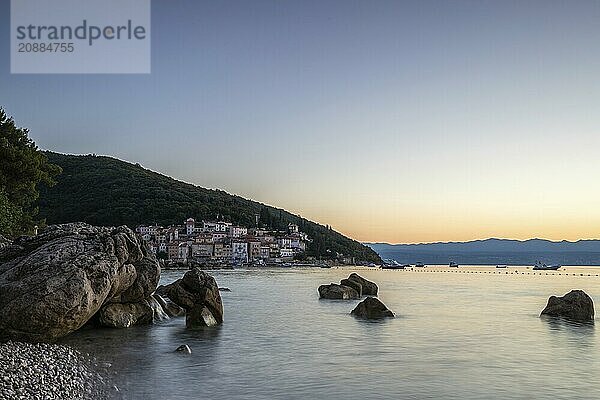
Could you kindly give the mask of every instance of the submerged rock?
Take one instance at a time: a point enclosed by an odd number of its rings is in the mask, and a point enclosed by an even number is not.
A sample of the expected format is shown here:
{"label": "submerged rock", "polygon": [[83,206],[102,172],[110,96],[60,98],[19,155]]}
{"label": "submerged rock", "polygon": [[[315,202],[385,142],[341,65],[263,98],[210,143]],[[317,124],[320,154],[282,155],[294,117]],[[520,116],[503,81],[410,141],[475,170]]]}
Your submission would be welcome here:
{"label": "submerged rock", "polygon": [[376,297],[378,293],[378,288],[377,284],[366,279],[355,273],[352,273],[348,278],[348,280],[356,282],[360,284],[362,288],[362,294],[367,296],[371,295]]}
{"label": "submerged rock", "polygon": [[220,286],[219,291],[230,292],[231,292],[231,289],[230,289],[226,287],[221,287]]}
{"label": "submerged rock", "polygon": [[577,321],[594,321],[594,307],[592,299],[583,290],[574,290],[561,297],[551,296],[548,301],[547,305],[541,313],[543,315],[562,317]]}
{"label": "submerged rock", "polygon": [[372,319],[378,319],[390,317],[392,318],[395,316],[393,312],[386,307],[379,299],[372,297],[368,297],[358,304],[355,309],[351,310],[351,314],[359,318]]}
{"label": "submerged rock", "polygon": [[[156,288],[160,274],[159,264],[154,256],[148,252],[142,238],[127,227],[95,227],[82,222],[50,226],[41,231],[39,235],[30,237],[21,237],[10,244],[0,247],[0,328],[0,338],[12,338],[35,341],[52,340],[70,333],[82,326],[105,305],[111,307],[104,312],[105,320],[117,325],[126,324],[128,318],[119,319],[117,310],[124,308],[111,305],[115,303],[140,303],[146,300]],[[140,311],[132,309],[133,314],[141,315]]]}
{"label": "submerged rock", "polygon": [[175,352],[187,354],[191,354],[192,353],[191,348],[187,345],[180,345],[175,351]]}
{"label": "submerged rock", "polygon": [[211,276],[198,268],[195,268],[185,273],[184,277],[160,289],[159,292],[163,293],[171,300],[178,305],[186,310],[186,327],[191,328],[196,328],[221,324],[223,321],[223,307],[218,286],[215,279]]}
{"label": "submerged rock", "polygon": [[321,285],[318,289],[319,294],[320,298],[327,299],[347,300],[352,299],[359,299],[360,297],[359,293],[353,288],[348,286],[340,285],[333,283],[327,285]]}

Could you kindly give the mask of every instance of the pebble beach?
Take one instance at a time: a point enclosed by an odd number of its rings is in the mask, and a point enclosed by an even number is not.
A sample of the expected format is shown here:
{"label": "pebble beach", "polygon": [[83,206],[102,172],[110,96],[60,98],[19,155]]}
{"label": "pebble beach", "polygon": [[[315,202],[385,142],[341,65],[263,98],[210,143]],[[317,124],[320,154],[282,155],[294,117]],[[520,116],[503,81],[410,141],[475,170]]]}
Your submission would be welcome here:
{"label": "pebble beach", "polygon": [[99,365],[78,351],[67,346],[42,343],[33,344],[9,341],[0,345],[0,400],[47,400],[70,399],[106,399],[110,397],[111,391],[117,391],[98,370],[109,367],[109,365]]}

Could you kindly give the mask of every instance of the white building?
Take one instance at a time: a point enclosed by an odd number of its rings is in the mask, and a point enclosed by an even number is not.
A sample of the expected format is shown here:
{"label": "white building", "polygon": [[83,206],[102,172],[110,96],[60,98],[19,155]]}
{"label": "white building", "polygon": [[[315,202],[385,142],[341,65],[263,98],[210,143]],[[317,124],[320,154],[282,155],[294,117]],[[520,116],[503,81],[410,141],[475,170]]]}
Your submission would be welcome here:
{"label": "white building", "polygon": [[212,235],[212,242],[215,243],[220,241],[227,237],[227,233],[223,232],[213,232]]}
{"label": "white building", "polygon": [[280,257],[284,258],[293,257],[294,255],[294,250],[290,248],[280,248]]}
{"label": "white building", "polygon": [[293,238],[287,236],[277,237],[277,242],[280,248],[287,248],[291,247],[291,245]]}
{"label": "white building", "polygon": [[248,260],[248,246],[246,242],[238,242],[234,241],[231,245],[232,253],[232,259],[236,261],[247,262]]}
{"label": "white building", "polygon": [[167,243],[165,242],[160,242],[158,245],[158,252],[162,252],[167,253]]}
{"label": "white building", "polygon": [[289,223],[288,226],[288,232],[291,234],[295,234],[299,233],[299,226],[296,224]]}
{"label": "white building", "polygon": [[228,222],[218,221],[203,221],[203,232],[228,232],[232,224]]}
{"label": "white building", "polygon": [[179,244],[178,258],[182,260],[187,260],[187,259],[189,255],[189,251],[187,243],[184,242]]}
{"label": "white building", "polygon": [[213,256],[214,252],[214,245],[211,243],[193,243],[191,246],[192,252],[192,256],[194,257],[205,258],[209,258]]}
{"label": "white building", "polygon": [[247,235],[248,231],[249,230],[245,227],[237,226],[231,226],[229,232],[230,232],[230,236],[234,238],[239,238],[239,237]]}
{"label": "white building", "polygon": [[167,241],[172,242],[170,241],[175,241],[179,240],[179,229],[176,227],[172,227],[168,229],[166,233],[167,239]]}
{"label": "white building", "polygon": [[186,229],[186,233],[188,236],[193,234],[195,230],[195,220],[192,218],[188,218],[185,222]]}
{"label": "white building", "polygon": [[156,235],[159,229],[161,229],[162,228],[157,225],[151,225],[147,226],[145,225],[141,225],[136,228],[136,232],[140,233],[142,235],[148,234],[151,235]]}
{"label": "white building", "polygon": [[260,251],[260,258],[265,259],[269,259],[271,250],[270,246],[261,246]]}

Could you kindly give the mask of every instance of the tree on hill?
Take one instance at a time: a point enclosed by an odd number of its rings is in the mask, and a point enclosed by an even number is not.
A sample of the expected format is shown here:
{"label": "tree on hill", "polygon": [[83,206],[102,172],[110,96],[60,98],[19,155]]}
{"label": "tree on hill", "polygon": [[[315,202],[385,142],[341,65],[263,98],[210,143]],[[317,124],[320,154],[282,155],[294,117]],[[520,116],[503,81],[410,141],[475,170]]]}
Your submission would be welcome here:
{"label": "tree on hill", "polygon": [[55,182],[53,178],[61,172],[60,167],[49,163],[45,155],[39,150],[34,142],[29,138],[27,129],[17,127],[13,119],[7,116],[4,109],[0,108],[0,234],[11,237],[32,232],[35,225],[44,223],[35,220],[38,210],[34,205],[39,195],[38,187],[40,183],[52,186]]}
{"label": "tree on hill", "polygon": [[165,226],[172,224],[182,224],[185,219],[192,217],[198,221],[219,218],[241,226],[255,227],[257,213],[259,226],[278,231],[287,231],[289,223],[297,224],[312,240],[308,244],[307,255],[324,259],[336,257],[338,253],[348,257],[371,262],[380,262],[380,258],[372,249],[337,232],[330,227],[318,224],[284,210],[229,194],[223,191],[191,185],[146,169],[140,166],[104,156],[82,155],[78,156],[46,152],[49,162],[62,166],[63,172],[57,179],[58,183],[52,188],[42,187],[39,201],[40,215],[46,218],[49,224],[80,221],[103,226],[127,225],[133,228],[139,224],[159,224]]}

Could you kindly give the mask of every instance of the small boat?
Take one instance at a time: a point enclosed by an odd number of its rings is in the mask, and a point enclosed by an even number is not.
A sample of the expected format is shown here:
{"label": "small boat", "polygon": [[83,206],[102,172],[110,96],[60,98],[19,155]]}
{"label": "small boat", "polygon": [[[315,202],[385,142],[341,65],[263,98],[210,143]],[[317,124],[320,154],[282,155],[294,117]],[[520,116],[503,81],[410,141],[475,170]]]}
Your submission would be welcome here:
{"label": "small boat", "polygon": [[561,266],[561,265],[556,264],[552,264],[548,265],[540,261],[536,261],[536,262],[532,269],[535,270],[557,270],[562,267]]}
{"label": "small boat", "polygon": [[401,269],[405,269],[405,266],[403,265],[393,265],[385,264],[381,266],[381,269],[390,269],[394,270]]}
{"label": "small boat", "polygon": [[415,265],[415,267],[425,267],[425,265],[421,262],[417,262]]}
{"label": "small boat", "polygon": [[499,264],[501,265],[496,265],[496,268],[507,268],[507,265],[503,264]]}
{"label": "small boat", "polygon": [[450,262],[449,265],[449,267],[459,267],[459,266],[458,264],[454,262]]}
{"label": "small boat", "polygon": [[405,269],[406,267],[406,265],[398,263],[397,261],[393,260],[384,260],[384,262],[381,267],[381,269]]}

